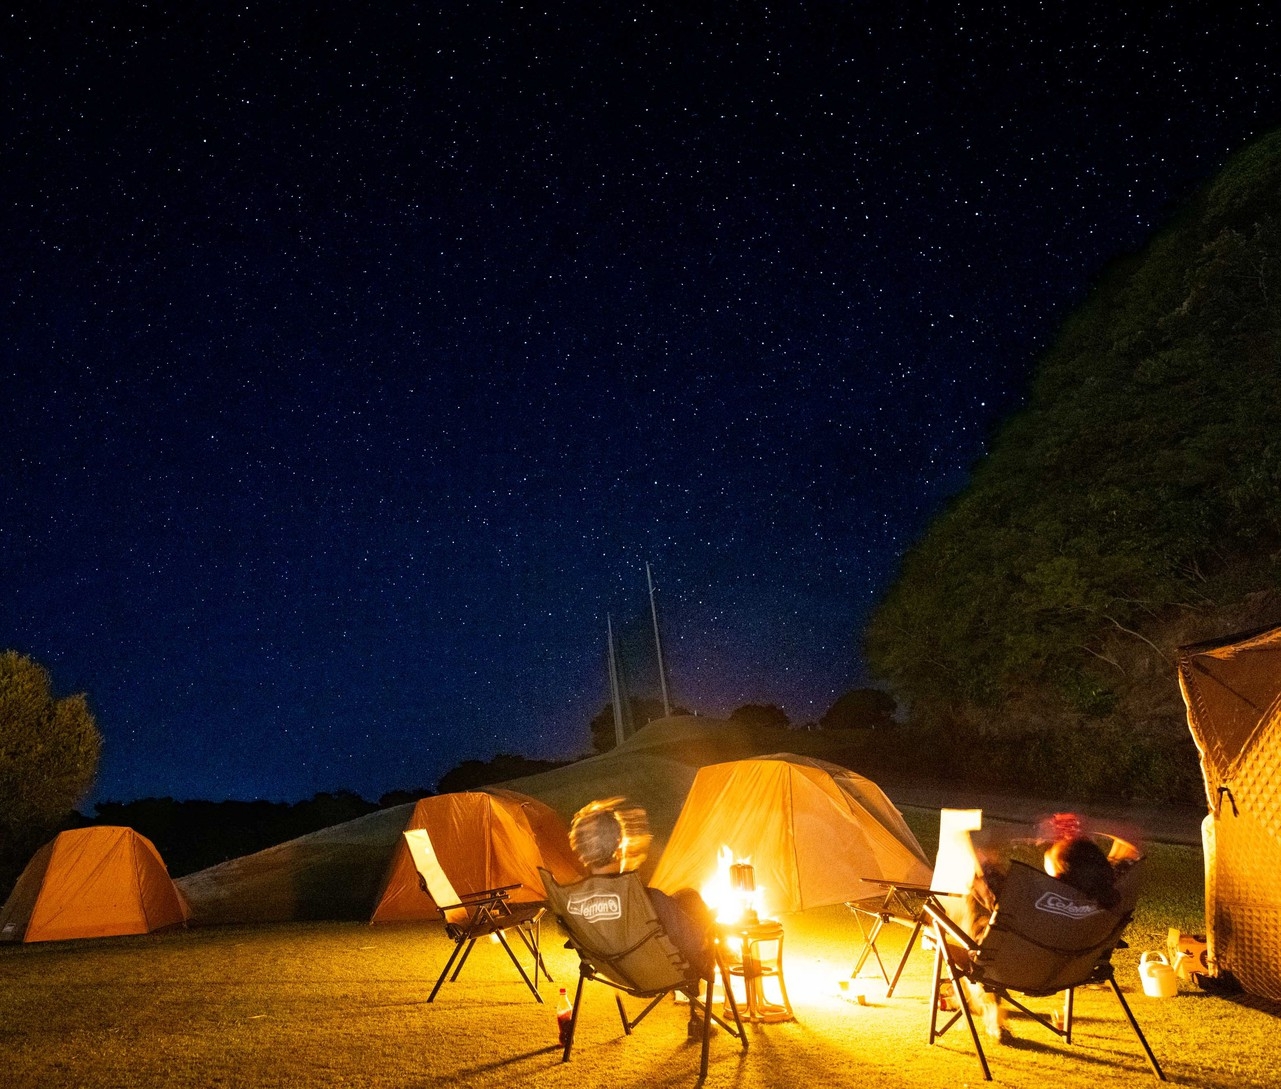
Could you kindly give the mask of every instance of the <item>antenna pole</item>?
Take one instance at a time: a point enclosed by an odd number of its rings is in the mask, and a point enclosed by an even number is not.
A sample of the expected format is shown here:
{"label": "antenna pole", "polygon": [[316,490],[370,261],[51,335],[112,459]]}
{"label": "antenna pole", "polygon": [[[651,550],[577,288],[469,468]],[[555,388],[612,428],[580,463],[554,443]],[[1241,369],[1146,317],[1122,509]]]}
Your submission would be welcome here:
{"label": "antenna pole", "polygon": [[655,603],[653,582],[650,564],[647,560],[645,565],[657,658],[659,677],[664,710],[664,717],[670,717],[671,712],[664,660]]}
{"label": "antenna pole", "polygon": [[624,732],[624,721],[621,700],[621,694],[617,670],[614,641],[612,629],[612,618],[607,614],[608,669],[616,738],[616,745],[621,746],[625,739]]}

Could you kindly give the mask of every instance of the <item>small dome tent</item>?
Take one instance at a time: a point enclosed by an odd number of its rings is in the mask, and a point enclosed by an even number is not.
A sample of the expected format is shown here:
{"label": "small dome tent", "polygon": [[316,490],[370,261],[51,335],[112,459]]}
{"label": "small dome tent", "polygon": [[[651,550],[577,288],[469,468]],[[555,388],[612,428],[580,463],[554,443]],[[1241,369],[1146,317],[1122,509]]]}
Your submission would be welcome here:
{"label": "small dome tent", "polygon": [[1248,993],[1281,1001],[1281,835],[1281,626],[1179,648],[1179,682],[1187,707],[1188,724],[1199,751],[1209,811],[1202,824],[1206,880],[1207,959],[1212,974],[1230,973]]}
{"label": "small dome tent", "polygon": [[39,850],[27,865],[0,912],[0,940],[31,942],[139,934],[186,923],[191,914],[185,899],[173,883],[155,846],[145,837],[127,827],[95,826],[63,832]]}
{"label": "small dome tent", "polygon": [[[569,883],[583,876],[570,848],[567,827],[559,815],[539,800],[511,791],[493,788],[427,797],[417,802],[404,830],[425,829],[442,868],[459,895],[516,884],[509,897],[513,903],[538,902],[547,897],[537,871],[540,866],[547,868],[560,882]],[[403,837],[398,838],[382,893],[370,919],[374,923],[437,918],[436,905],[419,884],[419,876]]]}
{"label": "small dome tent", "polygon": [[835,764],[791,754],[779,754],[706,766],[698,772],[650,884],[669,894],[686,887],[701,890],[715,877],[721,848],[727,848],[736,859],[750,859],[770,912],[793,912],[867,897],[872,890],[861,878],[928,884],[932,870],[926,855],[897,809],[874,782]]}

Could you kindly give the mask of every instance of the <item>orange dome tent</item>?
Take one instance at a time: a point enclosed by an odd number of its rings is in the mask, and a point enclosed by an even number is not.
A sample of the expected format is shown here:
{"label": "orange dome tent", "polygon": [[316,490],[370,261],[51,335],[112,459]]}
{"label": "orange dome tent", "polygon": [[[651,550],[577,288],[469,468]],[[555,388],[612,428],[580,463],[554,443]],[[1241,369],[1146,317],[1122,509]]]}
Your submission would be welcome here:
{"label": "orange dome tent", "polygon": [[27,865],[0,912],[0,940],[31,942],[139,934],[186,923],[191,913],[185,899],[173,883],[155,846],[145,837],[127,827],[97,826],[63,832],[39,850]]}
{"label": "orange dome tent", "polygon": [[[404,830],[426,829],[438,861],[457,893],[464,894],[516,884],[509,897],[512,903],[540,902],[547,897],[537,872],[540,866],[547,868],[559,881],[569,883],[583,876],[570,848],[566,825],[557,813],[539,800],[515,792],[495,788],[427,797],[417,802]],[[370,920],[375,923],[437,918],[436,905],[422,887],[408,847],[401,837],[394,851],[384,888]]]}
{"label": "orange dome tent", "polygon": [[862,877],[928,885],[932,873],[927,857],[897,809],[874,782],[837,765],[790,753],[705,766],[698,772],[650,884],[670,894],[684,887],[702,891],[716,875],[720,850],[727,847],[736,860],[750,860],[769,913],[792,912],[864,898],[875,891]]}

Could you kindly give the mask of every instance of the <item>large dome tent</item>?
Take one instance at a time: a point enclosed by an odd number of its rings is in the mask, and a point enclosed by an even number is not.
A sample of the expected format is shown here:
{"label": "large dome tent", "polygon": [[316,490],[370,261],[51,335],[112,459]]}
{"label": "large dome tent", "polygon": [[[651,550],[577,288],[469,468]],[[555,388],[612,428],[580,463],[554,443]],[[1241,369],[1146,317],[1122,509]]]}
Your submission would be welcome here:
{"label": "large dome tent", "polygon": [[[459,894],[515,885],[509,896],[512,903],[537,902],[546,898],[537,868],[546,867],[562,882],[572,882],[583,875],[571,852],[566,824],[554,810],[536,799],[510,790],[492,788],[426,797],[416,803],[404,830],[426,829],[441,867]],[[436,905],[422,887],[408,847],[401,838],[395,847],[382,891],[370,922],[389,922],[437,918]]]}
{"label": "large dome tent", "polygon": [[23,871],[0,912],[0,940],[30,942],[141,934],[186,923],[191,913],[186,901],[175,885],[153,843],[129,827],[93,826],[63,832],[36,853]]}
{"label": "large dome tent", "polygon": [[874,891],[863,878],[929,884],[931,863],[899,812],[874,782],[843,767],[821,760],[785,753],[706,766],[699,771],[649,884],[671,894],[682,888],[702,889],[714,878],[723,849],[737,859],[750,860],[770,912],[786,913],[864,898]]}

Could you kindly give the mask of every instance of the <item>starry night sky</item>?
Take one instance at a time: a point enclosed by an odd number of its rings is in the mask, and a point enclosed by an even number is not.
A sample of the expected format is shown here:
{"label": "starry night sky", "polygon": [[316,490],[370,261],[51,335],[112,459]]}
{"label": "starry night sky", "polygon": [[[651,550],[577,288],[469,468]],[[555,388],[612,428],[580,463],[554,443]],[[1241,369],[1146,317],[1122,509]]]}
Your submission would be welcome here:
{"label": "starry night sky", "polygon": [[1268,6],[1164,5],[1162,15],[1122,14],[1115,3],[1021,5],[956,3],[548,3],[422,5],[38,3],[5,14],[0,32],[0,641],[49,666],[58,691],[87,690],[106,742],[95,799],[148,796],[297,800],[321,790],[427,786],[459,760],[504,751],[563,758],[589,749],[587,721],[606,702],[605,619],[643,625],[646,561],[653,563],[675,700],[708,714],[775,701],[798,723],[818,718],[840,692],[865,680],[859,630],[903,552],[964,479],[1000,419],[1018,405],[1036,357],[1108,261],[1133,250],[1236,149],[1281,123],[1281,91]]}

